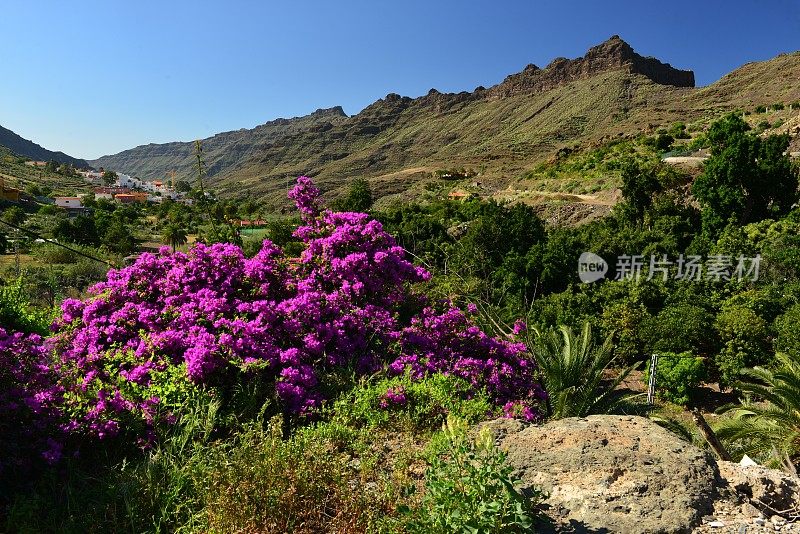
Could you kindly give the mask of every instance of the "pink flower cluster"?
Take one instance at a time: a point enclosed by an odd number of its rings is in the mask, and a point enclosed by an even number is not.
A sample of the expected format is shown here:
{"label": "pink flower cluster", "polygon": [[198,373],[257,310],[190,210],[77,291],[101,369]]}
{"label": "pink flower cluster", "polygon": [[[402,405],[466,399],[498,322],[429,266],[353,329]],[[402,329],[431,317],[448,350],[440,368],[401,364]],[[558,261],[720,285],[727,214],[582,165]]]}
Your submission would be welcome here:
{"label": "pink flower cluster", "polygon": [[[167,398],[177,387],[165,387],[163,377],[174,377],[177,370],[192,387],[215,388],[261,377],[274,385],[274,397],[289,413],[306,414],[319,407],[323,399],[320,382],[328,372],[346,368],[364,374],[386,369],[392,376],[409,371],[418,378],[430,373],[445,373],[464,378],[476,388],[486,389],[499,406],[521,406],[523,415],[534,418],[536,405],[544,396],[523,345],[493,338],[478,328],[468,314],[448,305],[438,312],[413,287],[431,276],[408,260],[405,251],[367,214],[320,212],[319,191],[308,178],[301,177],[289,196],[295,200],[304,222],[294,233],[306,246],[299,259],[289,258],[267,239],[256,257],[246,258],[239,247],[230,244],[196,245],[187,253],[170,253],[166,246],[157,254],[144,254],[130,267],[109,272],[107,280],[92,287],[88,300],[66,300],[49,345],[56,365],[27,368],[14,378],[16,384],[35,383],[43,372],[47,383],[24,391],[5,389],[3,395],[29,402],[32,412],[56,406],[70,417],[63,429],[105,438],[138,421],[152,432],[154,418],[174,418]],[[10,352],[30,354],[31,362],[47,360],[32,340],[24,347],[13,347]],[[388,403],[403,404],[405,392],[392,390],[385,398]],[[59,387],[46,386],[54,369]],[[4,373],[14,365],[3,361]],[[9,403],[0,396],[0,410]]]}
{"label": "pink flower cluster", "polygon": [[59,427],[61,416],[60,406],[62,399],[63,389],[59,386],[54,368],[49,365],[44,340],[38,335],[27,335],[20,333],[9,333],[0,326],[0,479],[9,476],[8,472],[28,469],[38,455],[49,463],[54,463],[60,459],[62,446],[62,431]]}
{"label": "pink flower cluster", "polygon": [[405,390],[401,385],[396,387],[392,387],[387,390],[380,402],[380,407],[386,409],[393,406],[404,406],[408,401]]}

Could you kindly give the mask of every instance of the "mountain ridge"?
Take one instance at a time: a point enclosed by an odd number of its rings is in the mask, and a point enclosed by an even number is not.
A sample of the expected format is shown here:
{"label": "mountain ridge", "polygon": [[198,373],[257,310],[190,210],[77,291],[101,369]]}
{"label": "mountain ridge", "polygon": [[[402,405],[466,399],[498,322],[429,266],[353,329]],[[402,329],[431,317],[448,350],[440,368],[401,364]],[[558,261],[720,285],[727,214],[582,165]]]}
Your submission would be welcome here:
{"label": "mountain ridge", "polygon": [[62,163],[68,163],[79,168],[86,168],[90,166],[86,160],[75,158],[59,151],[51,151],[29,140],[22,137],[18,134],[0,125],[0,146],[3,146],[18,156],[22,156],[41,161],[49,161],[53,160]]}
{"label": "mountain ridge", "polygon": [[[203,141],[210,179],[222,194],[236,195],[259,194],[282,203],[286,182],[301,173],[315,177],[324,190],[335,193],[354,177],[363,176],[373,181],[377,196],[394,195],[425,179],[433,170],[461,166],[475,167],[486,180],[498,186],[563,148],[649,132],[677,121],[688,121],[741,106],[770,103],[778,97],[800,98],[799,84],[777,85],[786,77],[769,62],[776,62],[789,76],[800,75],[800,56],[791,55],[739,68],[712,85],[696,89],[692,71],[678,69],[651,57],[642,56],[616,35],[575,59],[555,58],[544,70],[532,64],[491,87],[444,94],[434,89],[417,98],[390,93],[349,117],[338,107],[291,119],[278,119],[252,129],[220,134]],[[190,142],[179,146],[149,145],[93,160],[94,164],[138,174],[145,178],[157,178],[174,168],[181,177],[192,177]]]}

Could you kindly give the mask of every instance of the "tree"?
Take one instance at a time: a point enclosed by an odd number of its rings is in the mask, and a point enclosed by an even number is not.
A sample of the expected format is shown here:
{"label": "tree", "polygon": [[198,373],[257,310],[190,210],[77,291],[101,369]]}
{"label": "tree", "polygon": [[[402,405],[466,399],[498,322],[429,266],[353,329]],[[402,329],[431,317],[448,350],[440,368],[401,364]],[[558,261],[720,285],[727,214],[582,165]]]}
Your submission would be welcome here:
{"label": "tree", "polygon": [[1,232],[0,233],[0,254],[5,254],[6,251],[8,247],[8,242],[5,233]]}
{"label": "tree", "polygon": [[627,218],[642,224],[647,211],[653,204],[654,197],[661,189],[660,183],[654,169],[642,167],[637,161],[630,159],[622,164],[622,192],[625,202],[622,208]]}
{"label": "tree", "polygon": [[11,224],[19,226],[25,222],[27,216],[24,210],[17,206],[13,206],[6,209],[2,212],[2,220]]}
{"label": "tree", "polygon": [[715,327],[722,343],[722,348],[715,358],[715,362],[720,374],[720,384],[725,385],[731,385],[737,378],[740,372],[744,368],[767,363],[769,352],[769,329],[766,321],[749,308],[739,305],[734,305],[725,308],[719,313],[715,322]]}
{"label": "tree", "polygon": [[26,186],[25,191],[32,196],[36,197],[41,196],[42,196],[43,193],[41,188],[38,184],[32,183],[31,183]]}
{"label": "tree", "polygon": [[192,187],[190,183],[188,181],[184,180],[179,180],[175,185],[175,189],[177,192],[188,193],[192,191]]}
{"label": "tree", "polygon": [[119,218],[116,216],[106,230],[103,242],[109,249],[120,254],[129,254],[135,250],[136,246],[136,241],[129,227]]}
{"label": "tree", "polygon": [[777,349],[795,356],[800,359],[800,331],[797,327],[800,322],[800,304],[795,304],[775,321],[775,330],[777,334],[775,341]]}
{"label": "tree", "polygon": [[117,181],[118,177],[117,173],[114,171],[105,171],[102,176],[103,183],[107,186],[113,185]]}
{"label": "tree", "polygon": [[668,151],[672,146],[675,140],[674,137],[668,134],[659,134],[656,138],[654,144],[656,149],[662,152]]}
{"label": "tree", "polygon": [[164,229],[162,233],[162,239],[164,243],[171,246],[174,254],[177,247],[186,244],[187,240],[187,233],[185,229],[175,224],[169,224]]}
{"label": "tree", "polygon": [[73,220],[65,219],[60,220],[53,231],[53,235],[56,239],[89,246],[94,246],[100,243],[99,233],[94,218],[83,215],[80,215]]}
{"label": "tree", "polygon": [[363,178],[356,178],[350,185],[347,195],[333,203],[333,207],[336,211],[359,212],[366,212],[372,207],[373,199],[371,189],[368,182]]}
{"label": "tree", "polygon": [[797,171],[786,154],[789,142],[788,135],[774,135],[763,139],[755,135],[740,116],[732,114],[712,124],[707,135],[711,148],[711,156],[706,162],[704,172],[695,181],[692,192],[702,205],[703,231],[710,237],[716,237],[729,222],[741,225],[783,215],[789,211],[798,198],[798,180]]}

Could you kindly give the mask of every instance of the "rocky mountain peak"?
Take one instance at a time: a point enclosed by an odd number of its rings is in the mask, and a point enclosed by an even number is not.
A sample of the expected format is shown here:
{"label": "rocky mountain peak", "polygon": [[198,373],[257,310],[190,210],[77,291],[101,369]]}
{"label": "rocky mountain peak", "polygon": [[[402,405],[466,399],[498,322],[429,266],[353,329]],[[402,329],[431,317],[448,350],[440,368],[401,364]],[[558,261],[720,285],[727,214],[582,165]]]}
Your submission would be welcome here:
{"label": "rocky mountain peak", "polygon": [[528,65],[522,72],[508,76],[502,83],[490,89],[488,96],[498,98],[524,93],[545,91],[575,80],[582,79],[613,70],[623,70],[633,74],[639,74],[648,77],[655,83],[680,87],[694,87],[694,75],[692,71],[677,69],[652,57],[644,57],[635,52],[631,46],[616,34],[604,42],[589,49],[583,57],[572,59],[561,57],[556,58],[544,69],[540,69],[534,65]]}
{"label": "rocky mountain peak", "polygon": [[312,117],[324,117],[328,116],[343,117],[348,117],[341,106],[336,106],[329,108],[320,108],[316,110],[309,115]]}

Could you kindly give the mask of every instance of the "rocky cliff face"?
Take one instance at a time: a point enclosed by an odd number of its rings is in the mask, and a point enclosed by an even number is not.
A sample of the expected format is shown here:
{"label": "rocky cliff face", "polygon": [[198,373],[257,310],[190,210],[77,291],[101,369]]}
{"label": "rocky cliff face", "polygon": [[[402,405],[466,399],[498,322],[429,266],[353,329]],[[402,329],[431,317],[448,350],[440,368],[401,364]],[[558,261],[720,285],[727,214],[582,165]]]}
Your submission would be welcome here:
{"label": "rocky cliff face", "polygon": [[556,58],[544,70],[532,64],[527,66],[522,72],[508,76],[504,81],[486,92],[487,98],[498,98],[531,92],[543,92],[576,80],[588,78],[602,72],[620,69],[632,74],[640,74],[650,78],[654,83],[679,87],[695,87],[693,71],[677,69],[652,57],[644,57],[636,53],[631,46],[619,37],[615,35],[605,42],[589,49],[583,57],[571,60],[564,58]]}

